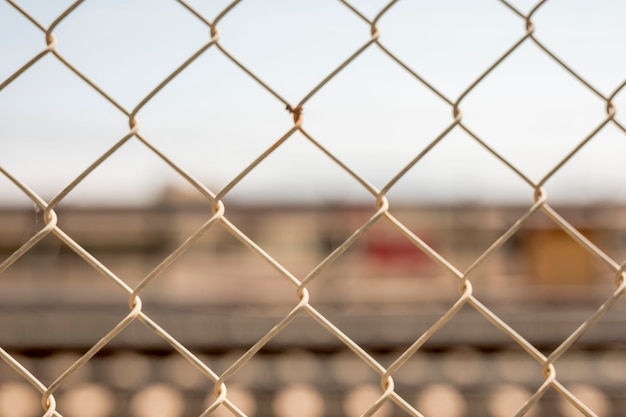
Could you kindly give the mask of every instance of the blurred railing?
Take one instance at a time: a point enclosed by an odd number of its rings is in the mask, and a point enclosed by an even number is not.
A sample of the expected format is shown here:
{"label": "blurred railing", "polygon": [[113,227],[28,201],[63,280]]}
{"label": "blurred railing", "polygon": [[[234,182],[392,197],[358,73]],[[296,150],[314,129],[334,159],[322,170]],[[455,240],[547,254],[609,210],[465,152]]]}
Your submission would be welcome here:
{"label": "blurred railing", "polygon": [[[210,37],[202,46],[131,108],[125,107],[56,49],[63,40],[56,32],[83,2],[78,0],[65,10],[48,27],[41,24],[17,1],[7,0],[10,5],[45,34],[45,44],[38,53],[0,84],[0,92],[34,68],[45,57],[55,59],[112,105],[128,119],[129,130],[114,145],[95,160],[84,161],[90,165],[53,198],[45,199],[33,191],[28,184],[0,165],[0,172],[26,195],[41,211],[40,229],[30,235],[27,241],[0,264],[0,280],[3,273],[47,236],[53,236],[83,259],[96,271],[119,287],[120,297],[128,300],[128,313],[97,342],[56,374],[52,382],[45,383],[16,357],[0,348],[0,357],[40,392],[44,416],[61,415],[54,395],[132,323],[138,322],[163,339],[213,386],[214,399],[200,415],[207,416],[224,407],[233,415],[244,416],[244,398],[229,391],[233,377],[259,357],[258,353],[297,318],[304,316],[310,317],[333,338],[349,348],[359,360],[377,374],[381,390],[362,415],[371,417],[390,402],[409,416],[423,416],[427,411],[421,410],[396,387],[396,378],[429,340],[465,308],[470,308],[484,317],[493,328],[521,347],[527,356],[538,363],[540,380],[532,394],[524,398],[514,416],[524,416],[542,397],[556,393],[586,416],[596,416],[593,410],[562,382],[559,359],[622,298],[626,286],[623,261],[609,256],[587,238],[552,207],[544,186],[566,163],[609,125],[626,132],[625,128],[616,118],[614,99],[626,85],[626,81],[618,85],[608,94],[604,94],[565,63],[536,37],[533,19],[546,2],[540,2],[526,14],[507,1],[500,1],[501,5],[519,18],[526,28],[515,42],[456,97],[448,97],[386,47],[382,39],[385,28],[379,24],[380,19],[399,2],[389,1],[372,19],[359,11],[359,6],[345,1],[338,2],[337,7],[345,7],[370,27],[370,34],[356,50],[296,102],[291,102],[223,46],[219,27],[223,18],[237,12],[238,1],[231,2],[211,20],[183,0],[177,3],[205,25]],[[272,328],[219,372],[163,328],[160,321],[146,312],[141,296],[163,272],[205,234],[210,233],[217,224],[224,228],[293,286],[294,296],[291,311],[279,319]],[[125,143],[135,141],[167,164],[212,205],[213,214],[136,285],[131,285],[77,242],[63,228],[56,207],[97,168],[114,155],[125,152]],[[215,190],[195,178],[155,145],[142,131],[140,123],[142,110],[161,90],[195,63],[207,51],[217,52],[236,65],[278,102],[277,111],[287,110],[293,117],[293,125],[225,186]],[[370,194],[373,213],[315,267],[305,275],[297,276],[269,254],[231,220],[225,198],[252,172],[281,146],[294,139],[296,134],[301,135]],[[387,222],[439,266],[458,287],[458,297],[450,308],[432,321],[430,327],[407,348],[383,364],[345,333],[340,326],[316,309],[316,293],[309,289],[317,277],[346,252],[367,230],[382,222]],[[357,58],[369,49],[376,49],[445,103],[450,109],[450,123],[422,149],[383,186],[378,188],[327,148],[307,129],[306,110],[309,101]],[[425,242],[422,238],[393,215],[388,194],[401,179],[454,130],[462,130],[502,164],[502,169],[511,172],[525,182],[534,199],[521,216],[466,268],[460,269]],[[539,212],[543,212],[551,221],[600,262],[613,271],[616,287],[604,295],[604,302],[554,349],[546,354],[533,345],[505,320],[487,307],[474,293],[474,273]],[[534,181],[463,123],[463,100],[516,50],[526,44],[532,44],[562,68],[564,77],[571,76],[598,98],[605,109],[606,117],[538,181]],[[299,415],[310,415],[296,405],[293,412]],[[295,398],[307,398],[307,393],[295,392]]]}

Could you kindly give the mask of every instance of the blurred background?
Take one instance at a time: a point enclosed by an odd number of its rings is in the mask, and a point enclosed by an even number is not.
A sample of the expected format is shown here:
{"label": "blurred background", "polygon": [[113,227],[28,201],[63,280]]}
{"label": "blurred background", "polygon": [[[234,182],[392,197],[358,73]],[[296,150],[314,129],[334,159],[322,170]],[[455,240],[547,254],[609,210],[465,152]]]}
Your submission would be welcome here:
{"label": "blurred background", "polygon": [[[626,62],[620,48],[626,38],[626,5],[618,1],[547,1],[533,15],[536,39],[582,79],[578,79],[529,38],[473,88],[475,81],[526,34],[524,16],[538,4],[529,1],[437,2],[398,1],[377,21],[381,44],[429,84],[418,79],[373,43],[304,103],[304,130],[363,180],[380,190],[453,123],[453,104],[460,100],[464,127],[454,127],[388,190],[391,214],[462,273],[534,205],[534,184],[542,183],[551,207],[618,265],[626,247],[625,126],[620,122]],[[352,9],[337,1],[244,1],[240,2],[219,21],[220,46],[280,96],[262,86],[213,45],[138,110],[139,132],[153,146],[131,137],[57,204],[58,227],[132,288],[212,216],[212,203],[153,151],[158,150],[216,194],[294,126],[283,99],[295,106],[336,68],[370,40],[369,24],[388,4],[384,1],[354,1]],[[46,48],[45,34],[32,20],[47,29],[72,2],[0,2],[0,263],[44,227],[43,211],[10,179],[9,174],[48,202],[129,132],[128,116],[62,63],[66,60],[129,113],[181,64],[211,40],[210,27],[177,1],[86,1],[53,27],[58,56],[48,53],[14,79],[17,70]],[[143,310],[219,375],[295,307],[297,288],[219,221],[142,292]],[[297,131],[223,196],[228,220],[297,278],[302,279],[376,213],[376,198],[356,179]],[[452,306],[459,296],[458,279],[382,218],[310,283],[311,304],[386,367]],[[51,233],[0,274],[0,346],[48,385],[128,314],[128,295]],[[615,291],[615,272],[540,210],[471,274],[476,297],[547,356]],[[509,416],[544,382],[540,364],[472,308],[467,305],[394,374],[396,391],[427,417]],[[303,313],[228,380],[228,396],[250,416],[352,417],[361,415],[382,393],[379,375],[310,317]],[[197,416],[212,402],[213,383],[143,324],[135,321],[58,389],[58,409],[65,417]],[[557,361],[558,379],[600,417],[620,417],[626,410],[626,350],[624,304],[619,302]],[[0,361],[0,417],[41,416],[41,395],[4,361]],[[583,416],[551,389],[527,416]],[[230,2],[188,2],[211,23]],[[394,404],[377,411],[378,417],[407,415]],[[607,97],[618,110],[615,122],[607,121]],[[585,145],[555,173],[551,171],[587,138]],[[221,407],[215,416],[233,415]]]}

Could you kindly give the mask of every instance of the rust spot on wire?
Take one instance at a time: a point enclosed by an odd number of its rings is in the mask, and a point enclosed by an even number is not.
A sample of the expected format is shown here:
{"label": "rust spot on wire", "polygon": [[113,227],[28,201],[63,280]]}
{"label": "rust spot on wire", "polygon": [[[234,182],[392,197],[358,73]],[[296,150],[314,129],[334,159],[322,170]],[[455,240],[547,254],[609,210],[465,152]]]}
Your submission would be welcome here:
{"label": "rust spot on wire", "polygon": [[296,106],[295,108],[293,107],[289,104],[287,104],[286,108],[289,112],[293,114],[293,117],[294,123],[298,124],[300,122],[301,124],[303,112],[303,107],[300,105]]}

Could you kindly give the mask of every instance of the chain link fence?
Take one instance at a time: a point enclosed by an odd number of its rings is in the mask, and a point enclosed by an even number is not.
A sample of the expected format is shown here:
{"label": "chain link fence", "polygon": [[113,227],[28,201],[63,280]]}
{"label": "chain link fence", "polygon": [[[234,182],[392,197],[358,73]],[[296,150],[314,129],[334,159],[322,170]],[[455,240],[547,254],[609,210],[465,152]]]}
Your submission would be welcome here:
{"label": "chain link fence", "polygon": [[[612,126],[626,135],[626,128],[616,117],[615,99],[626,84],[626,80],[616,85],[607,93],[603,93],[567,64],[535,35],[534,17],[539,14],[547,1],[541,1],[525,13],[509,1],[493,1],[513,15],[525,29],[512,44],[458,95],[451,97],[420,75],[420,68],[414,68],[384,45],[385,26],[380,20],[402,1],[393,1],[383,5],[369,18],[358,3],[338,1],[336,6],[350,12],[370,29],[370,33],[357,48],[296,102],[287,99],[251,67],[224,46],[219,24],[237,13],[240,0],[229,3],[212,19],[185,1],[173,2],[200,22],[210,35],[208,40],[129,109],[57,49],[64,39],[56,34],[84,1],[77,1],[61,12],[49,26],[43,25],[19,2],[7,0],[8,5],[42,32],[45,43],[41,50],[0,83],[0,94],[15,82],[25,77],[45,58],[56,60],[76,78],[93,90],[128,120],[128,131],[111,147],[96,158],[86,162],[90,165],[52,198],[44,199],[25,182],[1,165],[0,172],[39,208],[41,215],[40,227],[23,245],[0,263],[0,276],[46,237],[53,236],[83,259],[96,271],[119,287],[120,296],[128,299],[128,313],[96,343],[59,373],[52,383],[44,383],[15,357],[0,347],[0,357],[26,381],[40,392],[44,416],[60,416],[55,394],[95,356],[105,348],[132,323],[139,322],[164,340],[185,360],[212,382],[214,399],[199,416],[206,417],[225,407],[234,416],[245,416],[240,398],[228,391],[232,378],[298,317],[308,316],[318,323],[328,334],[351,350],[361,361],[378,374],[382,391],[361,415],[374,416],[388,403],[393,403],[408,416],[424,416],[426,411],[418,408],[394,388],[394,377],[425,344],[458,314],[469,307],[480,314],[500,333],[523,349],[542,369],[542,381],[512,415],[523,416],[551,389],[570,403],[584,416],[598,415],[559,380],[559,359],[622,298],[626,285],[623,262],[608,255],[588,239],[553,207],[544,185],[605,129]],[[157,278],[205,234],[209,234],[219,224],[293,286],[294,294],[292,309],[246,351],[233,360],[224,372],[219,373],[168,332],[160,321],[145,311],[141,296]],[[79,243],[61,227],[57,207],[94,171],[115,155],[123,154],[129,142],[137,143],[164,162],[212,206],[213,214],[136,285],[132,285]],[[181,76],[209,51],[219,54],[233,64],[277,102],[276,112],[289,111],[294,124],[221,188],[214,189],[197,179],[154,143],[141,129],[141,113],[165,87]],[[383,364],[357,343],[316,307],[316,295],[311,286],[321,274],[346,253],[361,236],[374,226],[386,221],[446,273],[448,279],[458,284],[458,297],[447,311],[434,319],[430,327],[400,354]],[[229,206],[224,200],[259,166],[282,146],[301,135],[369,195],[374,212],[307,274],[299,277],[269,254],[260,244],[241,230],[229,216]],[[397,168],[394,176],[381,187],[377,187],[320,141],[307,128],[307,107],[320,92],[329,89],[342,72],[367,51],[377,49],[384,58],[395,65],[444,103],[450,110],[449,123],[422,148],[416,151],[409,163]],[[581,247],[613,272],[616,287],[604,295],[604,302],[552,351],[545,355],[506,321],[487,307],[475,294],[475,272],[510,240],[540,211]],[[521,216],[466,268],[461,269],[428,244],[421,236],[392,214],[393,201],[388,197],[391,190],[437,146],[457,130],[465,132],[494,159],[501,163],[501,169],[521,179],[534,199]],[[534,180],[463,122],[463,101],[493,74],[516,50],[529,45],[538,50],[562,69],[563,77],[572,77],[599,100],[606,116],[538,180]],[[301,410],[292,415],[310,415]],[[12,138],[4,137],[0,141],[9,143]],[[297,39],[298,34],[284,34]]]}

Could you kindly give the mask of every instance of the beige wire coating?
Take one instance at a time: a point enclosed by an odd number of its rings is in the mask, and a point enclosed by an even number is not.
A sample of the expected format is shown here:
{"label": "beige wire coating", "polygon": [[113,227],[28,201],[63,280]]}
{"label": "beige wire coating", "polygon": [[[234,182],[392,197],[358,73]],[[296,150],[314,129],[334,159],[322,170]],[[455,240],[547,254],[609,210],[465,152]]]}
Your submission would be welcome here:
{"label": "beige wire coating", "polygon": [[[393,376],[432,336],[449,322],[465,305],[469,305],[486,318],[493,326],[515,342],[534,359],[542,365],[544,381],[514,415],[522,416],[552,387],[585,416],[595,416],[594,412],[558,381],[558,359],[621,298],[626,290],[625,265],[612,259],[587,239],[550,206],[543,185],[600,132],[611,123],[626,133],[626,129],[615,117],[617,110],[613,100],[626,84],[626,79],[607,97],[600,92],[559,58],[534,35],[535,25],[531,18],[547,1],[541,1],[526,15],[505,0],[499,1],[524,22],[526,30],[517,41],[495,61],[455,99],[448,98],[386,47],[381,40],[384,30],[378,26],[379,21],[399,0],[394,0],[385,5],[372,21],[348,1],[339,1],[369,26],[370,34],[365,43],[336,67],[294,106],[219,43],[221,36],[217,24],[233,10],[240,0],[234,1],[225,7],[212,22],[183,0],[177,0],[180,5],[207,26],[210,39],[161,82],[131,110],[126,109],[57,51],[58,41],[53,32],[83,1],[77,1],[63,11],[47,29],[13,0],[5,0],[45,35],[45,44],[42,50],[0,84],[0,92],[49,53],[129,119],[129,131],[47,203],[25,184],[0,166],[0,173],[13,183],[43,211],[44,226],[0,265],[0,275],[42,239],[51,234],[55,236],[106,278],[112,280],[129,299],[129,313],[91,348],[47,386],[4,350],[0,346],[0,357],[29,383],[42,393],[43,417],[58,416],[54,394],[73,374],[136,319],[165,340],[175,350],[214,383],[215,400],[200,416],[207,417],[222,404],[236,416],[245,417],[244,413],[228,399],[227,383],[257,352],[290,324],[298,315],[307,314],[317,321],[319,325],[343,343],[366,364],[380,375],[383,393],[362,416],[371,416],[387,402],[392,401],[409,415],[423,417],[421,413],[395,391]],[[142,311],[141,293],[165,270],[218,221],[226,229],[294,286],[295,304],[292,310],[220,375],[215,372]],[[101,164],[114,154],[124,151],[124,144],[136,140],[160,158],[208,200],[212,202],[213,214],[133,289],[57,226],[55,207]],[[293,114],[294,125],[219,191],[214,192],[192,176],[141,134],[137,115],[161,90],[211,48],[215,48],[253,79]],[[359,237],[379,221],[387,221],[459,283],[459,296],[452,306],[388,367],[383,366],[314,307],[314,294],[309,294],[308,285],[352,246]],[[251,172],[264,160],[292,137],[297,131],[371,194],[376,211],[338,247],[304,277],[300,279],[269,255],[266,251],[228,220],[224,198]],[[380,191],[314,138],[304,127],[304,106],[342,70],[348,66],[367,49],[377,47],[390,59],[449,106],[452,112],[451,123],[410,161]],[[616,273],[617,288],[595,312],[589,317],[547,357],[473,296],[472,276],[475,271],[526,224],[538,211],[542,211],[580,245]],[[523,215],[463,272],[459,270],[392,215],[387,193],[427,154],[457,128],[462,129],[491,155],[528,184],[535,200]],[[607,117],[536,184],[519,169],[491,147],[463,123],[461,105],[464,98],[468,95],[519,47],[530,41],[605,103]]]}

